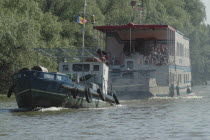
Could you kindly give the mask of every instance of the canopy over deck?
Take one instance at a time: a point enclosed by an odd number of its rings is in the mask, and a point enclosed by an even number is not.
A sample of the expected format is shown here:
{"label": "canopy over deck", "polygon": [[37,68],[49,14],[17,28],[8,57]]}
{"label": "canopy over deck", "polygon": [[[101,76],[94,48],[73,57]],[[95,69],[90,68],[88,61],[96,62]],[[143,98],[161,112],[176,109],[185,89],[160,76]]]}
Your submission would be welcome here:
{"label": "canopy over deck", "polygon": [[170,40],[172,39],[172,35],[176,32],[176,30],[168,25],[139,25],[132,23],[130,23],[126,25],[120,25],[102,26],[95,26],[94,29],[98,30],[105,33],[108,36],[115,36],[115,38],[121,41],[127,41],[131,40],[133,41],[137,39],[150,39],[152,38],[158,40]]}
{"label": "canopy over deck", "polygon": [[129,22],[131,23],[129,23],[126,25],[116,25],[100,26],[94,26],[94,29],[98,30],[103,32],[108,31],[120,30],[133,29],[148,30],[161,30],[170,29],[172,31],[176,32],[176,30],[168,25],[140,25],[136,24]]}

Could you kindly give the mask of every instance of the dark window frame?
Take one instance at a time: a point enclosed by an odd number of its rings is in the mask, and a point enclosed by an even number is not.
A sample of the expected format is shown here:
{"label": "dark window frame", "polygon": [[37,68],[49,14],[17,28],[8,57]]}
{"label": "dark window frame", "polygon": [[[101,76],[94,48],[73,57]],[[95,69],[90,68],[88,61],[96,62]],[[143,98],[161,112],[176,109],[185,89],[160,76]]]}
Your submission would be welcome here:
{"label": "dark window frame", "polygon": [[86,72],[90,71],[90,64],[73,64],[72,67],[72,71],[77,72],[82,72],[82,71]]}
{"label": "dark window frame", "polygon": [[100,66],[98,65],[93,65],[93,71],[100,71]]}

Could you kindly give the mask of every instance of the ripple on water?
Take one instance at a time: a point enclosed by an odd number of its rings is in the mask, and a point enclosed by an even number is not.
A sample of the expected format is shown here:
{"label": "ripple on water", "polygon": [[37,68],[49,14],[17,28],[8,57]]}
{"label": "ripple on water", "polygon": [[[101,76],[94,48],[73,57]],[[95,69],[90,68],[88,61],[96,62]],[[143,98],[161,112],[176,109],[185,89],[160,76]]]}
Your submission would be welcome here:
{"label": "ripple on water", "polygon": [[194,93],[187,96],[183,96],[171,98],[172,97],[158,97],[142,100],[121,101],[121,105],[103,108],[89,109],[73,109],[50,107],[52,108],[39,108],[32,111],[25,111],[17,109],[16,101],[3,102],[5,103],[0,102],[0,139],[4,140],[19,139],[32,139],[36,140],[43,139],[50,139],[55,140],[60,139],[64,140],[75,139],[107,140],[108,139],[113,140],[120,139],[124,140],[131,139],[152,140],[161,139],[171,139],[175,140],[186,139],[203,139],[205,140],[210,139],[210,133],[209,135],[210,125],[207,123],[210,122],[210,113],[209,109],[210,103],[210,87],[206,86],[201,87],[196,87]]}

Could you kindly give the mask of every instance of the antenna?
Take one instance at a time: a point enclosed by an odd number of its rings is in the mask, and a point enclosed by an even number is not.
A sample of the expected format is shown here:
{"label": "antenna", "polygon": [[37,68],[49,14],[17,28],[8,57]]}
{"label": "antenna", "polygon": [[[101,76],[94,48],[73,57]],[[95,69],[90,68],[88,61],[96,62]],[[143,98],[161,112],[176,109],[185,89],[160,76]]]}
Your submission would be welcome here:
{"label": "antenna", "polygon": [[140,0],[142,1],[138,3],[139,17],[139,24],[142,24],[142,18],[144,10],[144,0]]}
{"label": "antenna", "polygon": [[[143,18],[144,14],[143,16],[144,12],[144,0],[142,0],[142,3],[141,8],[142,8],[140,13],[140,17],[141,19],[141,15]],[[140,24],[142,23],[141,20],[140,18]]]}
{"label": "antenna", "polygon": [[144,0],[139,0],[138,4],[136,1],[137,0],[132,0],[130,3],[130,4],[132,7],[133,8],[137,11],[139,11],[139,15],[138,13],[139,17],[139,24],[142,24],[142,18],[141,17],[143,16],[144,8]]}
{"label": "antenna", "polygon": [[[83,59],[85,45],[84,43],[85,39],[85,22],[83,24],[82,34],[83,32],[82,45],[82,52],[81,56]],[[86,0],[84,0],[84,13],[83,18],[85,21],[86,10]]]}

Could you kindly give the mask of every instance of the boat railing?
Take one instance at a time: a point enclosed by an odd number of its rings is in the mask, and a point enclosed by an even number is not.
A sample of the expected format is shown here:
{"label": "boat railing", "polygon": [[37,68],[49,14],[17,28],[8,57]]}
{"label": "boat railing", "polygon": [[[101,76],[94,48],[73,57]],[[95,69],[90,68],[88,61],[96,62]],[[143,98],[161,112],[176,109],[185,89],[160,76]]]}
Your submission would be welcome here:
{"label": "boat railing", "polygon": [[137,61],[137,64],[146,65],[155,65],[159,66],[162,65],[166,65],[168,64],[168,60],[169,58],[167,53],[163,54],[162,53],[158,53],[154,52],[155,53],[150,53],[150,54],[146,56],[147,55],[138,54],[134,54],[130,56],[132,57],[126,57],[126,59],[133,59]]}
{"label": "boat railing", "polygon": [[64,81],[69,81],[70,80],[68,75],[63,75],[55,73],[41,72],[37,71],[33,71],[31,72],[30,70],[31,75],[34,77],[41,79],[51,80]]}

